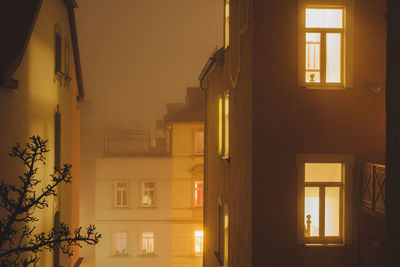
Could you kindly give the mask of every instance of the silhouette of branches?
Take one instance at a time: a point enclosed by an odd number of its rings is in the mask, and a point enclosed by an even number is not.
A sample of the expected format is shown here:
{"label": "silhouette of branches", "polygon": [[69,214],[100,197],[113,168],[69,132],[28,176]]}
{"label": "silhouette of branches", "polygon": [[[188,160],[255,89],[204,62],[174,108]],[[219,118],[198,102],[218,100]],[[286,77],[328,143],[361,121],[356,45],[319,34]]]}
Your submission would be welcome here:
{"label": "silhouette of branches", "polygon": [[58,248],[65,254],[69,256],[73,255],[73,247],[76,246],[82,247],[83,244],[92,245],[96,245],[102,236],[96,230],[95,226],[91,225],[83,231],[81,227],[72,232],[66,224],[62,223],[55,225],[47,232],[36,233],[34,224],[38,219],[35,215],[35,209],[44,209],[48,207],[48,197],[57,197],[57,186],[62,183],[71,183],[71,164],[65,164],[59,169],[55,168],[53,174],[50,175],[51,181],[45,186],[40,186],[41,180],[36,177],[38,169],[38,163],[45,165],[47,149],[46,147],[48,140],[44,140],[39,136],[31,136],[27,145],[21,146],[18,142],[11,150],[8,156],[21,160],[26,169],[24,173],[17,177],[17,184],[10,184],[1,179],[0,184],[0,266],[21,266],[36,265],[40,258],[38,253],[44,250],[54,250]]}

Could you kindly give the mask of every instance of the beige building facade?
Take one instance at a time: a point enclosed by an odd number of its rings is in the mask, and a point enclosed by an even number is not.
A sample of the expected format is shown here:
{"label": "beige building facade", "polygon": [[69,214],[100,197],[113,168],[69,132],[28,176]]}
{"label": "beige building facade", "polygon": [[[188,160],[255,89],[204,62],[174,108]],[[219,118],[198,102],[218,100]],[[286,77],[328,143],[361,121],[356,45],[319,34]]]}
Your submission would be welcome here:
{"label": "beige building facade", "polygon": [[[158,137],[153,147],[145,132],[142,136],[139,131],[124,132],[109,132],[106,138],[106,154],[96,159],[95,214],[96,225],[103,236],[102,243],[96,247],[96,266],[109,266],[113,265],[124,266],[188,266],[197,267],[202,266],[203,232],[203,194],[204,190],[203,177],[204,134],[202,93],[200,88],[188,88],[187,104],[167,104],[168,111],[163,121],[158,122]],[[121,152],[121,148],[129,149]]]}
{"label": "beige building facade", "polygon": [[[77,6],[74,0],[34,0],[30,1],[6,1],[2,2],[0,60],[0,121],[1,125],[0,138],[0,176],[10,183],[16,182],[16,177],[24,171],[18,163],[6,155],[17,141],[23,144],[33,135],[39,135],[43,138],[48,140],[47,146],[49,150],[45,166],[39,166],[38,176],[44,185],[48,184],[55,167],[68,163],[72,163],[72,184],[61,185],[59,199],[48,199],[49,207],[36,211],[35,216],[40,220],[35,224],[37,232],[48,232],[58,220],[65,223],[72,229],[77,228],[79,222],[80,138],[80,113],[79,106],[84,96],[74,15],[74,10]],[[68,257],[59,252],[55,253],[47,251],[40,253],[40,261],[37,266],[72,266],[78,261],[79,251],[75,247],[73,257]]]}

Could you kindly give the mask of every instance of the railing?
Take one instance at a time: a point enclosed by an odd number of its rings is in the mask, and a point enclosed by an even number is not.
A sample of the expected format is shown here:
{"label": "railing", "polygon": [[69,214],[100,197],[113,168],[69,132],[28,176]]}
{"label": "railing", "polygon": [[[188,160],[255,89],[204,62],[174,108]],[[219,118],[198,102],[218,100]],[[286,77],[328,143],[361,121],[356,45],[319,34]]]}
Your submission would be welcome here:
{"label": "railing", "polygon": [[120,131],[105,131],[105,153],[148,153],[151,149],[151,145],[150,130],[124,130]]}
{"label": "railing", "polygon": [[385,215],[386,192],[385,185],[386,180],[385,169],[385,165],[367,163],[363,164],[361,181],[362,185],[361,192],[362,205],[367,208]]}

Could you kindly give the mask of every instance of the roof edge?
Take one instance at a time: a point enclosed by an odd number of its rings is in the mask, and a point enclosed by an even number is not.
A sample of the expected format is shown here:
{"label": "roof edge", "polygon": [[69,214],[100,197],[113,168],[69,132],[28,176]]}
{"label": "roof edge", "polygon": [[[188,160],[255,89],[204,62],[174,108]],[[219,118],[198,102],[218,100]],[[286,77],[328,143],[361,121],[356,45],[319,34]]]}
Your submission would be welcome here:
{"label": "roof edge", "polygon": [[38,0],[37,6],[32,19],[32,22],[28,31],[27,35],[26,35],[24,44],[21,49],[20,52],[7,67],[6,69],[0,78],[0,85],[11,89],[18,89],[19,81],[14,79],[13,80],[12,76],[20,65],[24,56],[29,42],[41,8],[43,1],[44,0]]}

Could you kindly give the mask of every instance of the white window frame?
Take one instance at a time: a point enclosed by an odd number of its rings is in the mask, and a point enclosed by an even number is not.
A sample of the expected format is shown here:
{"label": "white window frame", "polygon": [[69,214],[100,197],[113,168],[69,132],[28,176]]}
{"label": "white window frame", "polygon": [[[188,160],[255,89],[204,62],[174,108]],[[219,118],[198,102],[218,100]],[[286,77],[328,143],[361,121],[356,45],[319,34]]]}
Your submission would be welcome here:
{"label": "white window frame", "polygon": [[[352,186],[353,168],[354,156],[349,154],[298,154],[297,158],[298,198],[298,208],[297,231],[298,244],[313,245],[342,245],[351,243],[351,233],[352,195],[351,191]],[[340,200],[342,203],[341,214],[341,233],[339,237],[305,237],[305,226],[304,221],[305,215],[304,211],[305,205],[305,189],[306,185],[305,180],[305,163],[339,163],[343,164],[342,191],[342,199]],[[325,187],[324,183],[320,183],[320,188]]]}
{"label": "white window frame", "polygon": [[[202,256],[204,252],[204,231],[202,230],[195,230],[194,233],[194,249],[193,247],[194,255],[197,256]],[[196,247],[198,240],[200,243],[200,252],[196,251]],[[202,232],[202,236],[196,236],[196,232]]]}
{"label": "white window frame", "polygon": [[[140,234],[140,255],[142,256],[155,255],[155,244],[156,246],[155,237],[155,232],[153,231],[142,231]],[[147,249],[145,252],[144,249],[144,238],[145,240],[144,234],[146,234],[147,233],[151,233],[153,234],[152,238],[153,246],[153,250],[148,252]],[[151,237],[146,237],[146,239],[151,240]]]}
{"label": "white window frame", "polygon": [[[195,129],[193,132],[193,154],[196,155],[204,155],[204,129],[202,128],[200,129]],[[199,149],[197,146],[198,140],[197,141],[198,135],[199,133],[203,135],[203,139],[200,148],[200,152]]]}
{"label": "white window frame", "polygon": [[[157,185],[156,181],[152,180],[143,180],[145,181],[141,181],[141,185],[140,202],[140,207],[145,208],[154,208],[156,207],[157,199]],[[154,185],[153,189],[154,193],[154,200],[152,204],[150,205],[144,205],[143,201],[145,189],[145,184],[147,183],[153,183]]]}
{"label": "white window frame", "polygon": [[[129,247],[129,235],[128,231],[117,231],[113,233],[113,244],[112,249],[113,247],[112,255],[115,256],[121,256],[128,255]],[[126,252],[118,252],[116,251],[117,245],[116,246],[117,239],[117,235],[121,233],[125,233],[126,235]]]}
{"label": "white window frame", "polygon": [[[128,207],[129,200],[128,197],[128,188],[129,186],[128,181],[124,180],[117,180],[119,181],[114,181],[114,207],[119,208],[124,208]],[[120,191],[121,193],[121,204],[118,204],[117,197],[117,192]],[[122,183],[126,184],[126,187],[118,187],[118,183]],[[123,203],[123,195],[124,191],[126,195],[126,203]]]}
{"label": "white window frame", "polygon": [[[299,17],[298,30],[298,86],[308,89],[328,89],[341,90],[353,87],[354,57],[354,50],[353,46],[354,42],[353,32],[354,8],[355,5],[354,0],[298,0],[298,19]],[[324,50],[323,40],[322,40],[324,32],[331,32],[329,31],[342,32],[341,39],[342,44],[341,49],[341,81],[339,84],[335,83],[325,83],[321,74],[321,83],[306,83],[306,71],[305,67],[306,63],[306,52],[305,54],[306,47],[305,32],[321,32],[321,44],[320,49],[321,53],[320,62],[321,73],[324,66],[323,62],[326,58],[322,54]],[[305,12],[306,8],[333,9],[343,9],[343,29],[317,28],[306,28],[305,24],[306,20]]]}

